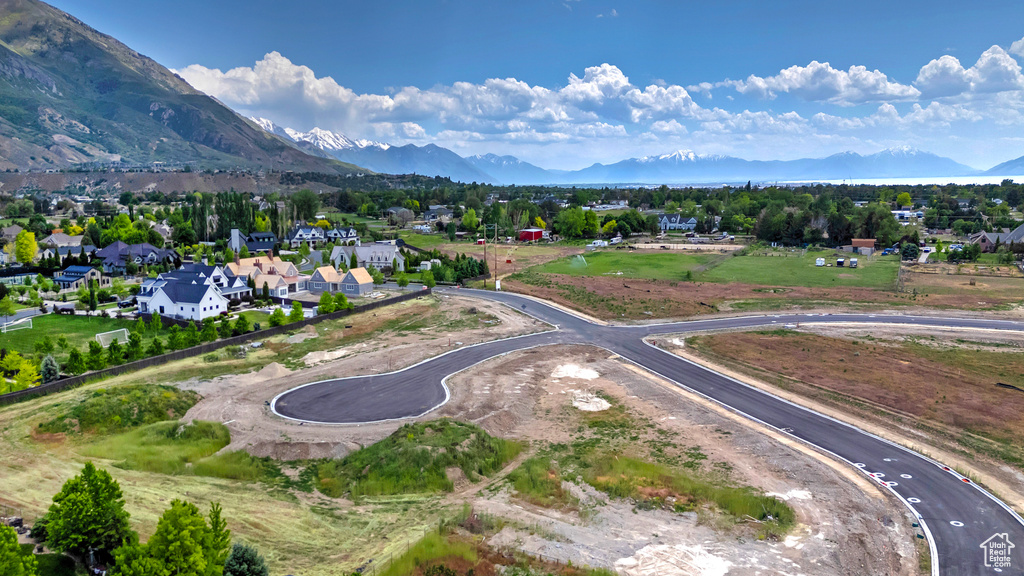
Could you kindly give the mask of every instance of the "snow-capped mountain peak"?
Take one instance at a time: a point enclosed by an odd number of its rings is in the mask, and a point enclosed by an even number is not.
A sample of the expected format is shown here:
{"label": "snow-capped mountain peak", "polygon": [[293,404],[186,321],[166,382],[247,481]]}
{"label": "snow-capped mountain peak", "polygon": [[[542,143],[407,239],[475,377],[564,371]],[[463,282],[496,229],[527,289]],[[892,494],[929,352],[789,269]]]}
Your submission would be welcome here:
{"label": "snow-capped mountain peak", "polygon": [[285,129],[291,139],[297,142],[301,141],[310,143],[318,148],[329,151],[344,150],[356,148],[360,149],[367,148],[379,148],[386,151],[391,145],[367,140],[353,140],[342,134],[315,127],[308,132],[304,133],[289,129]]}
{"label": "snow-capped mountain peak", "polygon": [[278,128],[274,122],[268,119],[259,117],[250,117],[250,120],[256,124],[265,131],[273,133],[277,131]]}
{"label": "snow-capped mountain peak", "polygon": [[921,151],[909,145],[902,145],[900,146],[892,147],[885,150],[882,153],[898,157],[918,156],[921,152]]}
{"label": "snow-capped mountain peak", "polygon": [[638,159],[638,162],[643,163],[665,162],[684,163],[693,163],[704,160],[719,160],[725,157],[707,154],[698,154],[691,150],[678,150],[671,153],[653,156],[646,156]]}
{"label": "snow-capped mountain peak", "polygon": [[297,143],[305,142],[326,151],[333,151],[353,149],[378,148],[384,150],[391,148],[389,144],[364,139],[354,140],[342,134],[316,127],[307,132],[303,132],[289,128],[282,128],[269,119],[258,117],[250,117],[250,120],[264,130],[287,138]]}

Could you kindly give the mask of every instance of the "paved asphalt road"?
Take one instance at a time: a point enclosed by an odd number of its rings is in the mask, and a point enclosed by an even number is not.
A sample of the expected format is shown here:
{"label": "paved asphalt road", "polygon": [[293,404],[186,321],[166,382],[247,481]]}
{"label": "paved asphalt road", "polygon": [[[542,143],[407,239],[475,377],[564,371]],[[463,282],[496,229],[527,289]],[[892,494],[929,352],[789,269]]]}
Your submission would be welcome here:
{"label": "paved asphalt road", "polygon": [[[947,576],[1024,573],[1024,520],[976,485],[938,463],[858,429],[806,409],[692,363],[648,344],[644,339],[656,340],[658,335],[729,328],[827,322],[903,324],[1024,331],[1024,323],[998,320],[900,316],[865,314],[748,316],[640,326],[607,326],[594,324],[538,300],[514,294],[458,289],[459,294],[498,301],[556,326],[557,330],[461,348],[397,372],[312,383],[283,393],[272,401],[272,410],[286,418],[319,423],[352,424],[422,415],[446,402],[449,394],[443,380],[451,375],[495,356],[531,347],[562,343],[582,343],[603,347],[642,367],[745,416],[765,424],[819,448],[854,466],[891,491],[921,519],[939,561],[932,566]],[[996,534],[1005,534],[1013,544],[1010,566],[1000,570],[985,566],[983,543]]]}

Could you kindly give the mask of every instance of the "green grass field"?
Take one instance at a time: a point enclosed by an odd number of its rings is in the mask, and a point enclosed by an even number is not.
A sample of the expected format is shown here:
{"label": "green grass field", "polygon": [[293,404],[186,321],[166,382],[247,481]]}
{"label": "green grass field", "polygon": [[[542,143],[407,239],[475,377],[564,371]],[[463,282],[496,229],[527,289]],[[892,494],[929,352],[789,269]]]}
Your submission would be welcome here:
{"label": "green grass field", "polygon": [[449,240],[448,236],[444,234],[422,234],[406,231],[401,231],[398,236],[408,243],[418,248],[426,250],[432,250],[447,244],[463,244],[470,245],[474,243],[466,241],[456,243]]}
{"label": "green grass field", "polygon": [[226,427],[218,423],[197,421],[187,426],[176,421],[165,421],[142,427],[129,432],[106,437],[82,447],[81,453],[89,457],[113,460],[114,466],[125,469],[170,474],[182,474],[188,472],[189,465],[214,454],[230,442],[230,434]]}
{"label": "green grass field", "polygon": [[54,341],[61,335],[65,336],[71,344],[84,351],[89,341],[94,340],[97,333],[110,331],[120,328],[131,328],[131,321],[109,318],[49,314],[32,318],[33,328],[17,330],[4,334],[0,334],[0,348],[16,351],[24,355],[34,353],[34,343],[47,335]]}
{"label": "green grass field", "polygon": [[616,250],[594,252],[577,257],[561,258],[533,268],[537,272],[578,276],[620,275],[627,278],[667,280],[685,280],[688,271],[696,276],[700,267],[706,266],[721,258],[720,255],[667,252],[663,253],[640,253]]}
{"label": "green grass field", "polygon": [[[742,255],[730,257],[699,275],[697,279],[711,282],[756,284],[773,286],[842,287],[859,287],[875,289],[889,289],[894,286],[899,268],[898,256],[859,257],[859,266],[855,269],[835,267],[834,251],[809,252],[801,256],[799,252],[768,252],[777,256]],[[816,267],[815,260],[819,257],[825,258],[826,263],[832,263],[833,267]],[[842,254],[847,260],[851,255]]]}

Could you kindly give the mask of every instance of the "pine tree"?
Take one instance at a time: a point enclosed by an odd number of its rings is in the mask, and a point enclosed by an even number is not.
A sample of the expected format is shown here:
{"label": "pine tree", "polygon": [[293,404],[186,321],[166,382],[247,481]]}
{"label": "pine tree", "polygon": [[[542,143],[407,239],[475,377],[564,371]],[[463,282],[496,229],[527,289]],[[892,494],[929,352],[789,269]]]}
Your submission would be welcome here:
{"label": "pine tree", "polygon": [[87,365],[90,370],[100,370],[106,367],[106,361],[104,357],[104,349],[97,341],[90,341],[88,345],[89,347]]}
{"label": "pine tree", "polygon": [[185,347],[197,346],[200,342],[200,336],[197,327],[194,322],[190,320],[183,335],[183,340]]}
{"label": "pine tree", "polygon": [[263,558],[254,547],[248,545],[236,543],[232,546],[231,551],[225,563],[224,568],[223,576],[268,576],[269,572],[267,567]]}
{"label": "pine tree", "polygon": [[147,356],[157,356],[161,355],[165,353],[165,349],[164,345],[162,341],[158,336],[152,340],[150,345],[146,351]]}
{"label": "pine tree", "polygon": [[78,375],[84,373],[87,369],[86,361],[82,353],[77,349],[71,349],[66,367],[66,371],[72,375]]}
{"label": "pine tree", "polygon": [[50,383],[60,378],[60,369],[58,364],[52,355],[48,354],[43,358],[40,367],[40,373],[43,383]]}

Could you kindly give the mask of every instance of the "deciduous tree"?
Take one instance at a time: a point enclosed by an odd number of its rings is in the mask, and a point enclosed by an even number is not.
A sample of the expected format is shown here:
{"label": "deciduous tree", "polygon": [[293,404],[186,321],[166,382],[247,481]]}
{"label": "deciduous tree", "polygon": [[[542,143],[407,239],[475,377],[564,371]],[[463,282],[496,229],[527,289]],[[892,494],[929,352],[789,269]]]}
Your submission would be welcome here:
{"label": "deciduous tree", "polygon": [[[33,554],[22,554],[17,534],[14,529],[6,526],[0,526],[0,574],[7,576],[37,576],[37,562]],[[265,565],[262,573],[256,572],[239,572],[239,574],[249,574],[267,576]],[[258,555],[254,557],[262,564],[262,559]],[[242,566],[249,566],[249,563],[243,563]]]}
{"label": "deciduous tree", "polygon": [[136,538],[129,526],[129,514],[124,509],[124,500],[119,484],[104,470],[97,468],[89,461],[80,475],[70,478],[55,496],[47,514],[48,545],[52,548],[72,555],[83,560],[92,549],[101,560],[110,558],[110,553],[126,541],[131,541]]}

